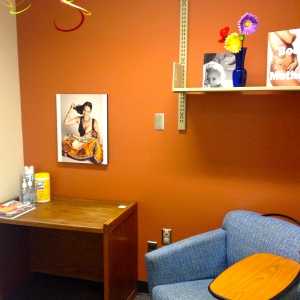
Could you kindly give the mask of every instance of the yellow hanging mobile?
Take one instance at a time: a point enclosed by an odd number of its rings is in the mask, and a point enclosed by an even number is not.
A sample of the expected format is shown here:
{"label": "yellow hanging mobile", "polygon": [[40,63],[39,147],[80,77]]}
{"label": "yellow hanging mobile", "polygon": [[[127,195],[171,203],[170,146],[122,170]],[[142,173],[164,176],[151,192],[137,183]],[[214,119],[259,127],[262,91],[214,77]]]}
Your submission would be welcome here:
{"label": "yellow hanging mobile", "polygon": [[17,15],[22,13],[26,11],[31,7],[31,3],[27,4],[23,9],[17,10],[17,7],[24,2],[24,0],[18,1],[19,2],[12,0],[2,0],[1,2],[8,8],[8,12],[12,15]]}
{"label": "yellow hanging mobile", "polygon": [[[54,21],[55,28],[60,31],[67,32],[73,31],[79,28],[83,23],[85,19],[84,15],[88,16],[92,15],[91,11],[88,10],[74,3],[76,1],[74,0],[60,0],[60,2],[69,6],[75,9],[80,13],[81,17],[79,24],[77,25],[72,28],[66,29],[58,27]],[[26,6],[21,9],[17,8],[21,6],[19,5],[23,5],[26,0],[19,0],[21,1],[15,0],[0,0],[0,3],[4,4],[8,9],[9,14],[13,15],[17,15],[22,13],[26,11],[31,7],[31,3],[29,2]]]}
{"label": "yellow hanging mobile", "polygon": [[60,0],[61,2],[74,8],[76,8],[83,12],[86,15],[90,16],[92,13],[86,9],[81,7],[82,6],[79,6],[75,4],[74,3],[75,0]]}

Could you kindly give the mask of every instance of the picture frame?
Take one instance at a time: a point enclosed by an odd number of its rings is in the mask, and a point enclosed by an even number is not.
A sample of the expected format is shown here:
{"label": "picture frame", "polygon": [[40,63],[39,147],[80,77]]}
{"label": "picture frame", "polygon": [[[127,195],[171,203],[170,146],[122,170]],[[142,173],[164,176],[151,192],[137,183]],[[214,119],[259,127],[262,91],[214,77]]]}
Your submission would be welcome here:
{"label": "picture frame", "polygon": [[268,33],[267,61],[267,68],[266,85],[270,87],[275,86],[300,86],[300,28],[296,28],[294,29],[289,29],[271,32]]}
{"label": "picture frame", "polygon": [[220,88],[233,87],[233,83],[232,74],[236,63],[234,54],[227,52],[223,52],[221,53],[205,53],[204,58],[202,82],[202,86],[205,88]]}
{"label": "picture frame", "polygon": [[98,165],[108,165],[108,135],[107,131],[108,125],[108,94],[56,94],[57,133],[57,161],[65,163],[74,163]]}

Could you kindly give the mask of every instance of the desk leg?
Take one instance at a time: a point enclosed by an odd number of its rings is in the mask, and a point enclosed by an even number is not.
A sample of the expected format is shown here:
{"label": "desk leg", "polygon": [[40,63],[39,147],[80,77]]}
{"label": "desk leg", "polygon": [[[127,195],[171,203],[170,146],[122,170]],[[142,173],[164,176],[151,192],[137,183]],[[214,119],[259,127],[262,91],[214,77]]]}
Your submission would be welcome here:
{"label": "desk leg", "polygon": [[4,299],[18,288],[24,284],[30,277],[29,262],[28,234],[27,230],[22,227],[13,225],[1,224],[0,227],[0,239],[1,243],[0,250],[0,300]]}
{"label": "desk leg", "polygon": [[121,220],[118,219],[116,223],[105,226],[104,231],[104,300],[125,300],[133,299],[136,293],[137,273],[137,210],[135,205],[127,215],[123,216]]}

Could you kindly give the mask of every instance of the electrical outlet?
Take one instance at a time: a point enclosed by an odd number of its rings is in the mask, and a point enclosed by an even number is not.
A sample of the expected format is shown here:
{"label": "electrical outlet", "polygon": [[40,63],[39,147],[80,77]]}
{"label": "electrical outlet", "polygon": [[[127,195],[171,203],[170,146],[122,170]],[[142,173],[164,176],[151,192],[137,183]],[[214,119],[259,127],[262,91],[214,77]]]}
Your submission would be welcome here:
{"label": "electrical outlet", "polygon": [[163,228],[161,234],[162,232],[162,243],[163,245],[167,245],[172,243],[172,229],[168,228]]}
{"label": "electrical outlet", "polygon": [[152,241],[150,240],[148,241],[147,242],[147,252],[150,252],[157,249],[158,247],[158,245],[156,241]]}

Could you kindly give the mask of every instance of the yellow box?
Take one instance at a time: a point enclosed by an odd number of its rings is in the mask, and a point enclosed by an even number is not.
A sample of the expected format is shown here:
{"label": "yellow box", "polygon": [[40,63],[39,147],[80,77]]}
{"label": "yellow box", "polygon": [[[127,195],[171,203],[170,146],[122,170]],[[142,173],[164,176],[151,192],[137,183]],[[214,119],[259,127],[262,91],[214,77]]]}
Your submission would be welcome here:
{"label": "yellow box", "polygon": [[46,172],[40,172],[35,174],[35,178],[36,196],[36,202],[41,203],[49,202],[51,200],[50,195],[50,174]]}

